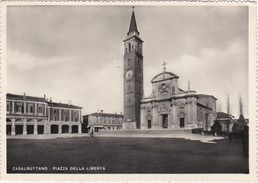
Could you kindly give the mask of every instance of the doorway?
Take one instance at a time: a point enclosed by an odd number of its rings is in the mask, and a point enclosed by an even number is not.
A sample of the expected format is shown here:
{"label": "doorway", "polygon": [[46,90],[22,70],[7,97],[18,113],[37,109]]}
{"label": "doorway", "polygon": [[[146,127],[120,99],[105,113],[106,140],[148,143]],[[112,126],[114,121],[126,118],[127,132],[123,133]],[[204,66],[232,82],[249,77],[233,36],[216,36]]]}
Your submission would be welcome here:
{"label": "doorway", "polygon": [[58,125],[51,125],[51,134],[58,134]]}
{"label": "doorway", "polygon": [[148,120],[148,129],[151,129],[152,125],[151,124],[151,120]]}
{"label": "doorway", "polygon": [[6,128],[6,135],[11,135],[11,125],[7,125]]}
{"label": "doorway", "polygon": [[166,114],[162,115],[162,128],[168,128],[168,116],[169,115]]}
{"label": "doorway", "polygon": [[78,126],[77,125],[73,125],[72,128],[72,133],[78,133]]}
{"label": "doorway", "polygon": [[38,134],[44,134],[44,125],[38,125]]}
{"label": "doorway", "polygon": [[27,134],[33,134],[34,132],[34,125],[27,125]]}
{"label": "doorway", "polygon": [[180,128],[184,128],[185,126],[184,118],[180,118]]}
{"label": "doorway", "polygon": [[23,125],[15,125],[15,133],[16,135],[23,134]]}

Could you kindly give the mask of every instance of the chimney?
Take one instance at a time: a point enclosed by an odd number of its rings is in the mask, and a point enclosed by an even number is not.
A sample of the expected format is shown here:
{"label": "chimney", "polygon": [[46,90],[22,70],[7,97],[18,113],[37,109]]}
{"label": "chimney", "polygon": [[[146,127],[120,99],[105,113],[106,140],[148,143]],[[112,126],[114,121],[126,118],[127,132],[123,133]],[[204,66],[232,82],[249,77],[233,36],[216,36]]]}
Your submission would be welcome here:
{"label": "chimney", "polygon": [[46,95],[44,93],[44,98],[46,101]]}
{"label": "chimney", "polygon": [[52,102],[52,97],[50,97],[50,102]]}
{"label": "chimney", "polygon": [[23,98],[26,99],[26,93],[23,93]]}
{"label": "chimney", "polygon": [[101,110],[101,113],[103,113],[103,110]]}

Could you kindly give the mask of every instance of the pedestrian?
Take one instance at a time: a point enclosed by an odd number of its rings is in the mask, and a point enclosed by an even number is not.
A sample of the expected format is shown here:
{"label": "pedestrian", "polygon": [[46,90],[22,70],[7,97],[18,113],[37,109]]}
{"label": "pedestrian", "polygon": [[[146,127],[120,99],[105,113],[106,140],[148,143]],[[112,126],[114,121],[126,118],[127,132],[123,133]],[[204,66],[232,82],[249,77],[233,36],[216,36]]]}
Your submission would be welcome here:
{"label": "pedestrian", "polygon": [[94,128],[91,124],[90,129],[90,137],[94,137]]}

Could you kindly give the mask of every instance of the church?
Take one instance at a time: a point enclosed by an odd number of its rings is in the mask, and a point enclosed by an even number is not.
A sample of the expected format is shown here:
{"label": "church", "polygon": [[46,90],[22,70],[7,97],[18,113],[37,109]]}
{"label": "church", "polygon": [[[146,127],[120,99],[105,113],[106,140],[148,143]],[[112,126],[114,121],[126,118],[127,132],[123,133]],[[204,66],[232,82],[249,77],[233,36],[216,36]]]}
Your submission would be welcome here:
{"label": "church", "polygon": [[124,40],[124,116],[123,129],[127,130],[134,129],[140,129],[144,130],[149,129],[183,129],[202,128],[208,131],[216,118],[216,99],[213,95],[199,94],[195,91],[190,89],[190,82],[188,82],[188,88],[186,91],[181,89],[178,85],[179,76],[166,70],[165,64],[162,72],[154,76],[151,81],[152,87],[152,92],[148,97],[144,98],[143,89],[143,41],[140,37],[136,22],[134,10],[132,12],[129,30],[125,39]]}

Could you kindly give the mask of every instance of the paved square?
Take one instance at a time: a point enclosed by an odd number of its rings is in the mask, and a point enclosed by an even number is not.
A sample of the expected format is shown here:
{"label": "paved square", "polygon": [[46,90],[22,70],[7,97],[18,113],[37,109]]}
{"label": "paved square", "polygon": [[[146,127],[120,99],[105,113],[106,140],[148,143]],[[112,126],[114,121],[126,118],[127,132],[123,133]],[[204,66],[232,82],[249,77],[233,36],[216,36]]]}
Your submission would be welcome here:
{"label": "paved square", "polygon": [[[120,137],[97,137],[93,138],[85,137],[76,137],[72,138],[47,139],[45,140],[35,139],[7,139],[7,169],[8,173],[249,173],[248,162],[248,158],[242,157],[242,145],[241,140],[233,139],[233,142],[226,139],[215,140],[216,143],[205,143],[195,140],[188,140],[181,138],[136,138],[132,137],[128,138]],[[45,170],[35,170],[35,167],[45,167]]]}

